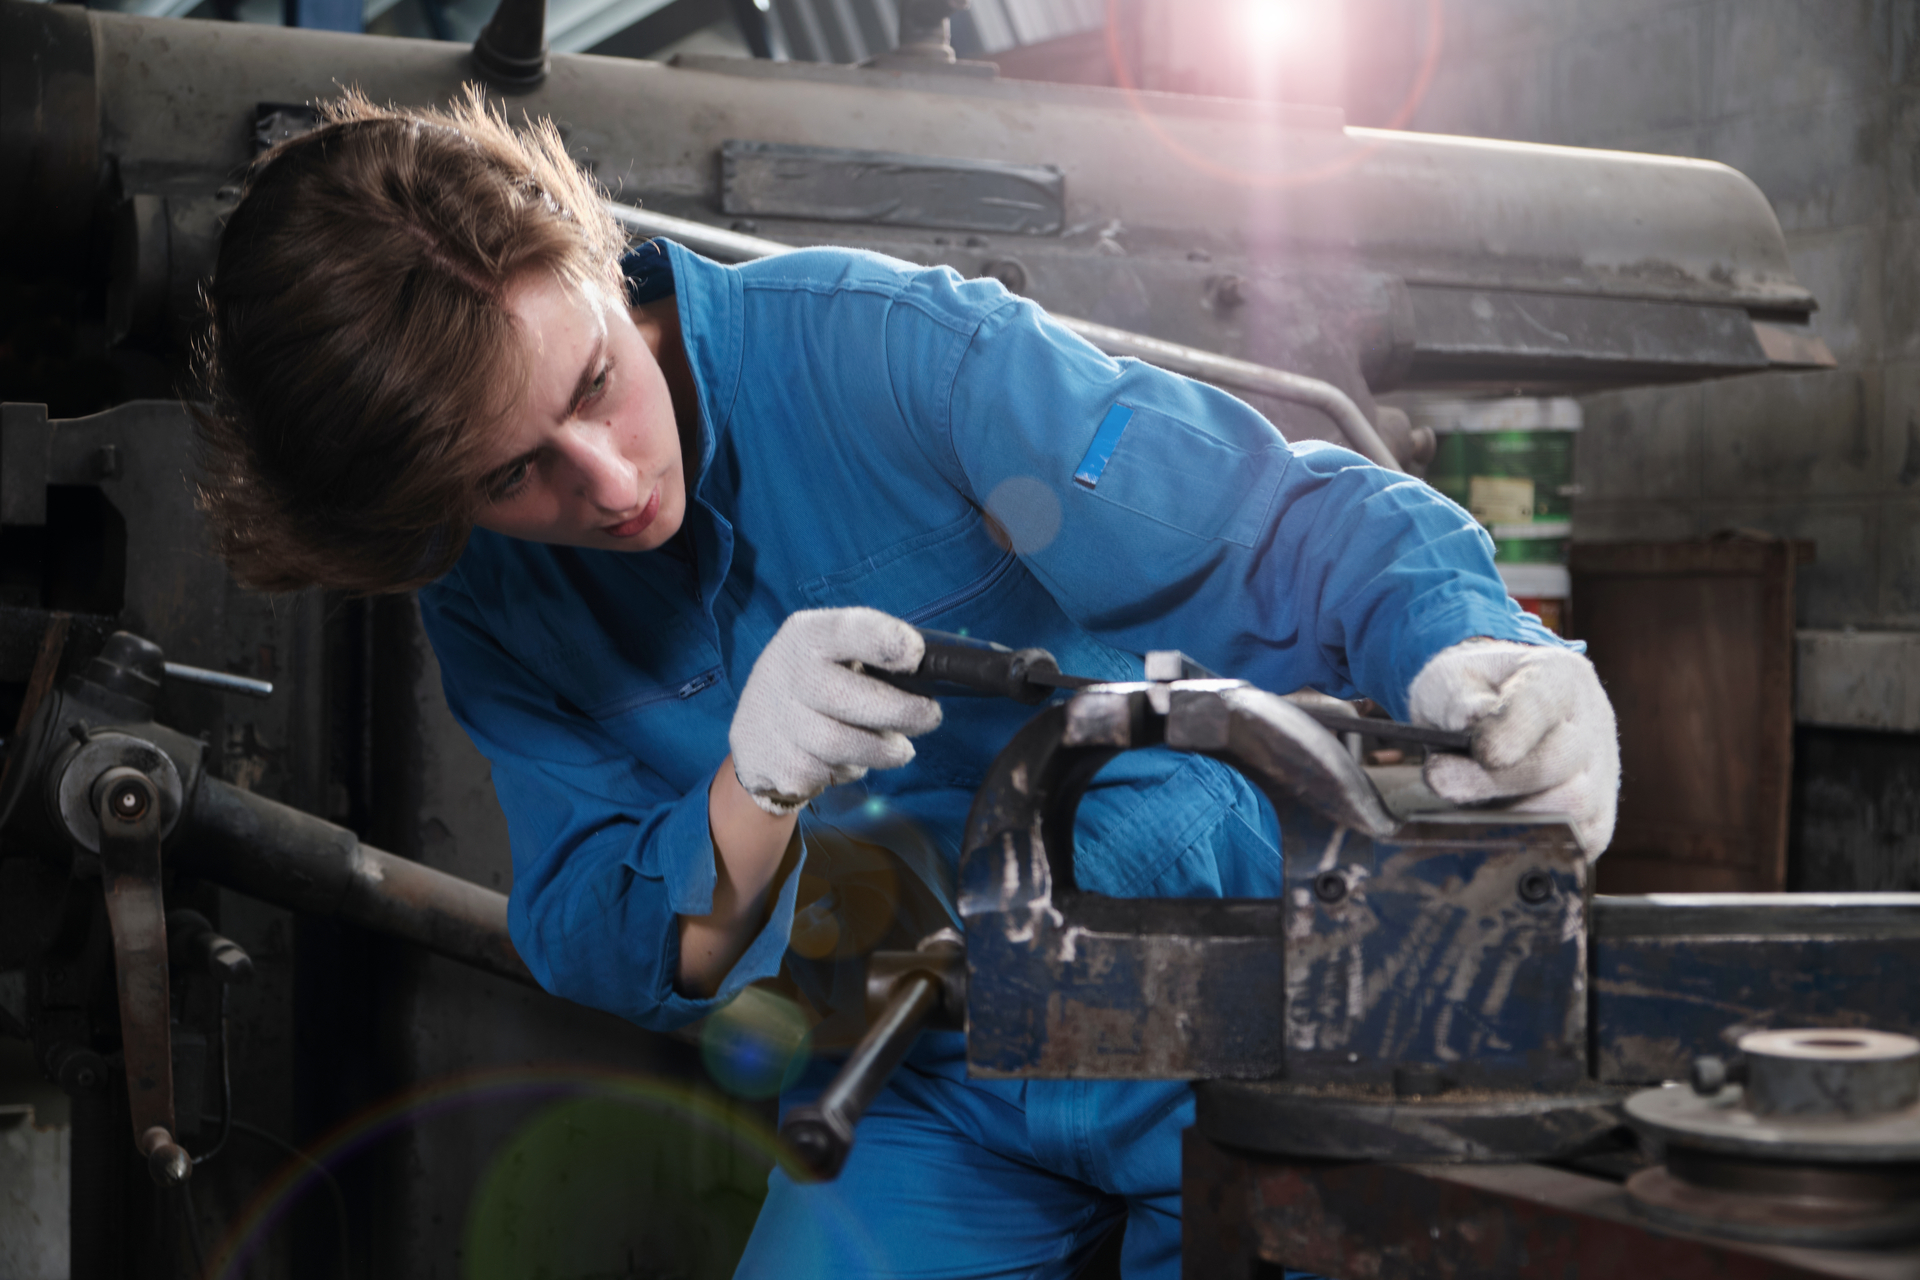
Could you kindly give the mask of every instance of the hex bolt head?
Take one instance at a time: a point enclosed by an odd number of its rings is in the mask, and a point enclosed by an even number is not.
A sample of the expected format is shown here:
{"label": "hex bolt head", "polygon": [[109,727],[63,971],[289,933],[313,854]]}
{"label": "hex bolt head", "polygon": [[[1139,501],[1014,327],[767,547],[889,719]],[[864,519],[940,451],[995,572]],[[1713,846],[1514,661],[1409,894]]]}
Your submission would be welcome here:
{"label": "hex bolt head", "polygon": [[1518,894],[1524,902],[1537,905],[1545,902],[1553,896],[1554,884],[1551,876],[1543,870],[1533,869],[1522,874],[1518,882]]}
{"label": "hex bolt head", "polygon": [[1326,871],[1317,875],[1312,883],[1315,896],[1325,903],[1334,904],[1342,901],[1348,896],[1349,888],[1346,877],[1337,871]]}

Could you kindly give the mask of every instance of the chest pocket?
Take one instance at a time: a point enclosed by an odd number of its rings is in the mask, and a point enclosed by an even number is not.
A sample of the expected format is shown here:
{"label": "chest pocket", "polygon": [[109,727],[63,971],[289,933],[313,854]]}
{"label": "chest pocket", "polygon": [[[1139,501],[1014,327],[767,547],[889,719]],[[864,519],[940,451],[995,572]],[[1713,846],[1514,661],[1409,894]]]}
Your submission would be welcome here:
{"label": "chest pocket", "polygon": [[562,709],[607,724],[655,705],[687,700],[719,682],[723,674],[718,654],[700,628],[688,617],[667,617],[632,626],[624,640],[604,631],[590,643],[556,646],[523,659],[555,692]]}
{"label": "chest pocket", "polygon": [[1192,535],[1252,547],[1268,523],[1271,508],[1290,456],[1276,439],[1250,441],[1255,447],[1245,448],[1202,431],[1177,418],[1145,408],[1135,408],[1110,453],[1099,462],[1093,484],[1079,478],[1079,486],[1090,495]]}
{"label": "chest pocket", "polygon": [[955,521],[898,542],[853,565],[799,584],[798,591],[810,607],[868,606],[911,622],[930,618],[987,591],[1016,565],[1016,557],[999,546],[987,535],[984,518],[973,512]]}

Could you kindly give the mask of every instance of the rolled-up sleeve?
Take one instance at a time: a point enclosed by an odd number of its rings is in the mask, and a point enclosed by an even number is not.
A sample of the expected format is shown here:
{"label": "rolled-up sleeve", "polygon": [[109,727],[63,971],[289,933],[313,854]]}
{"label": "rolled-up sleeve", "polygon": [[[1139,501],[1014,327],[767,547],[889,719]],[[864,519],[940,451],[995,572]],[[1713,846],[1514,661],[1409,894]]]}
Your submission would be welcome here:
{"label": "rolled-up sleeve", "polygon": [[716,877],[705,786],[680,794],[585,715],[563,710],[552,691],[490,635],[457,585],[443,581],[421,592],[422,618],[441,667],[448,706],[491,764],[494,789],[507,820],[515,870],[508,915],[511,939],[541,986],[554,994],[612,1012],[653,1030],[670,1030],[704,1015],[750,983],[777,974],[790,935],[799,876],[789,871],[775,896],[768,919],[712,998],[691,999],[674,988],[679,962],[679,916],[710,912]]}

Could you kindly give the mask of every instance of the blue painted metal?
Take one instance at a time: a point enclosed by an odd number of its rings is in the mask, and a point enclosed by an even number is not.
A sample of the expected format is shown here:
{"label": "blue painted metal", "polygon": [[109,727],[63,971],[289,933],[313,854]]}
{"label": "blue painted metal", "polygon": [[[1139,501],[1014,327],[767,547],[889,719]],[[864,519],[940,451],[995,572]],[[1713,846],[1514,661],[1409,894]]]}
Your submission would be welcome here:
{"label": "blue painted metal", "polygon": [[[1586,863],[1563,821],[1502,814],[1441,814],[1398,825],[1334,738],[1289,703],[1227,681],[1180,681],[1090,692],[1033,720],[997,759],[970,818],[960,882],[968,961],[969,1071],[982,1076],[1109,1078],[1267,1078],[1371,1086],[1389,1083],[1396,1066],[1430,1066],[1461,1084],[1527,1089],[1571,1084],[1586,1074]],[[1121,749],[1157,744],[1198,751],[1239,767],[1274,803],[1289,856],[1286,895],[1277,901],[1116,899],[1077,890],[1072,877],[1072,810],[1088,779]]]}
{"label": "blue painted metal", "polygon": [[1726,1053],[1742,1033],[1773,1027],[1818,1025],[1869,1028],[1920,1036],[1920,893],[1853,894],[1705,894],[1594,898],[1592,928],[1594,1075],[1605,1084],[1648,1084],[1686,1077],[1696,1056]]}
{"label": "blue painted metal", "polygon": [[1333,828],[1300,806],[1281,814],[1286,867],[1286,1078],[1293,1081],[1388,1086],[1396,1067],[1428,1066],[1458,1085],[1514,1089],[1563,1089],[1586,1076],[1586,904],[1589,866],[1562,819],[1483,812],[1424,814],[1383,839]]}

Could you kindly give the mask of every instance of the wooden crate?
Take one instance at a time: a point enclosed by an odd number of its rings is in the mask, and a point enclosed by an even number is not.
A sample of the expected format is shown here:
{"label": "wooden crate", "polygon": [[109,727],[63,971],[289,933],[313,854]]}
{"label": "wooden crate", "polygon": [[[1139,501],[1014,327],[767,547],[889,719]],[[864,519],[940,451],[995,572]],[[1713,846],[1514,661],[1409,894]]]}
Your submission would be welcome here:
{"label": "wooden crate", "polygon": [[1738,534],[1685,543],[1577,543],[1571,548],[1572,634],[1583,639],[1619,715],[1623,772],[1619,824],[1595,882],[1600,893],[1779,891],[1785,887],[1793,711],[1794,577],[1796,564],[1812,559],[1812,544]]}

